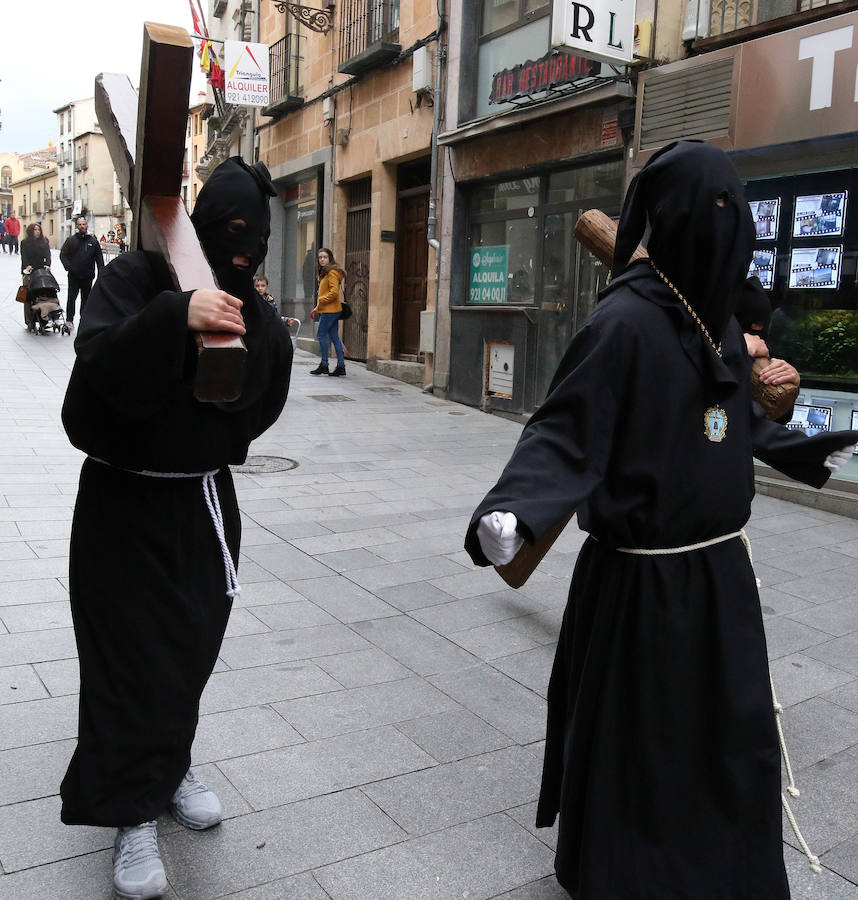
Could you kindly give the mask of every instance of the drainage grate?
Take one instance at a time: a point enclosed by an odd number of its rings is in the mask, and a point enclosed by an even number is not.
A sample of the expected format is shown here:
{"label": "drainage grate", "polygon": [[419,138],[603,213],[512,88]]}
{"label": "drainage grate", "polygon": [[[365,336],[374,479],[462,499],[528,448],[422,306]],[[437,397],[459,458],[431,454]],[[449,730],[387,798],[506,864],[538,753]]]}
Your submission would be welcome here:
{"label": "drainage grate", "polygon": [[354,398],[343,395],[308,395],[310,400],[311,399],[321,402],[354,402]]}
{"label": "drainage grate", "polygon": [[231,466],[233,472],[252,474],[272,473],[286,471],[296,468],[299,465],[297,461],[289,458],[273,456],[250,456],[246,459],[245,463],[239,466]]}
{"label": "drainage grate", "polygon": [[372,392],[385,393],[400,393],[399,389],[392,387],[371,387],[365,389]]}

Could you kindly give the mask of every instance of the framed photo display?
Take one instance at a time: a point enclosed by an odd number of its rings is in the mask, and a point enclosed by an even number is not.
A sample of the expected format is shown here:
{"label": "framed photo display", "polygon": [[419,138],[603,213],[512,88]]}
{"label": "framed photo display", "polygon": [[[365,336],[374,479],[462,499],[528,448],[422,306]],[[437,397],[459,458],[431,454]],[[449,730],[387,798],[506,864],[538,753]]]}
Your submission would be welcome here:
{"label": "framed photo display", "polygon": [[802,196],[796,197],[793,227],[793,237],[822,237],[842,235],[846,216],[847,191],[839,193]]}
{"label": "framed photo display", "polygon": [[822,248],[794,248],[791,252],[790,262],[789,289],[827,289],[836,290],[839,284],[842,247],[826,247]]}
{"label": "framed photo display", "polygon": [[792,430],[800,430],[811,436],[821,432],[830,432],[833,415],[833,407],[817,405],[812,405],[796,403],[794,408],[793,417],[786,427]]}
{"label": "framed photo display", "polygon": [[780,198],[766,200],[750,201],[749,205],[755,226],[757,240],[773,240],[777,238],[780,208]]}
{"label": "framed photo display", "polygon": [[761,283],[764,289],[769,290],[772,288],[776,255],[775,250],[759,250],[755,249],[750,267],[748,273],[748,277],[757,276]]}

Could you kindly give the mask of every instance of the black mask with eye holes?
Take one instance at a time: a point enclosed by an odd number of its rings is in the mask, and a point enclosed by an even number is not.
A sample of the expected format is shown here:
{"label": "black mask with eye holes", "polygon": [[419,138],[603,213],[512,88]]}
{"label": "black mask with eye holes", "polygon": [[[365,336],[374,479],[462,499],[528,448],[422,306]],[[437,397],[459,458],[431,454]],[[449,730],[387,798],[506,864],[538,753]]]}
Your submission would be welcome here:
{"label": "black mask with eye holes", "polygon": [[[267,254],[267,244],[270,233],[269,197],[277,196],[267,168],[260,161],[251,166],[235,155],[217,167],[200,191],[191,218],[208,260],[222,290],[240,296],[252,290],[252,277]],[[232,263],[234,256],[247,256],[249,263],[245,269]]]}
{"label": "black mask with eye holes", "polygon": [[[752,276],[746,280],[741,289],[735,311],[735,315],[742,328],[743,332],[757,335],[765,339],[767,336],[768,328],[772,313],[771,303],[758,277]],[[763,328],[754,328],[759,324]]]}
{"label": "black mask with eye holes", "polygon": [[663,148],[651,158],[630,183],[619,225],[612,275],[616,276],[624,270],[648,223],[651,230],[647,246],[651,258],[694,308],[717,343],[729,322],[749,268],[755,239],[753,220],[735,169],[725,153],[713,145],[698,141],[680,141]]}

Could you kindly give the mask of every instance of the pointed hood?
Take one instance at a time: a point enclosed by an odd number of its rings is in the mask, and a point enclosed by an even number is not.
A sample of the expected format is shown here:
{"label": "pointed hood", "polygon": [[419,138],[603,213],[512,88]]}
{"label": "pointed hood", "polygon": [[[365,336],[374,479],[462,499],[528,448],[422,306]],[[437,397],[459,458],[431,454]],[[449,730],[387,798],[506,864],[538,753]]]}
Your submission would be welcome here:
{"label": "pointed hood", "polygon": [[[260,161],[251,166],[235,155],[225,161],[215,169],[200,192],[191,218],[206,255],[222,290],[238,295],[252,289],[252,277],[267,254],[267,245],[270,232],[269,198],[277,195],[268,170]],[[247,269],[235,267],[232,260],[235,255],[247,255],[251,262]],[[237,231],[233,224],[237,220],[243,220],[247,226]]]}
{"label": "pointed hood", "polygon": [[752,217],[737,173],[725,153],[713,145],[696,141],[679,141],[659,150],[633,179],[628,188],[619,224],[612,273],[616,277],[624,271],[632,254],[649,226],[650,232],[647,247],[651,260],[677,288],[696,311],[716,342],[720,340],[732,316],[750,264],[755,236]]}

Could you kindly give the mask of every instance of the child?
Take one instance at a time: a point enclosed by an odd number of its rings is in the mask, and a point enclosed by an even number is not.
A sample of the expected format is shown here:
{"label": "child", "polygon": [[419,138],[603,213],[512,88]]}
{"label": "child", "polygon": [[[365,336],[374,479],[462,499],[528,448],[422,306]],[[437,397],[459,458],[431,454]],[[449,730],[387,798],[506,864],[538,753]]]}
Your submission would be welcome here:
{"label": "child", "polygon": [[[266,300],[273,309],[279,310],[274,296],[268,293],[269,281],[265,275],[259,274],[254,276],[254,287],[261,297]],[[291,327],[298,324],[298,320],[290,317],[283,317],[287,325]]]}
{"label": "child", "polygon": [[255,275],[253,281],[255,289],[264,300],[276,310],[277,308],[277,304],[274,297],[268,293],[269,282],[266,276],[261,274]]}

